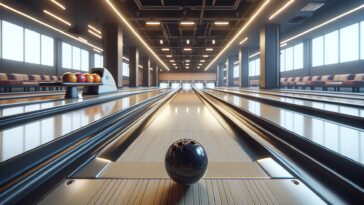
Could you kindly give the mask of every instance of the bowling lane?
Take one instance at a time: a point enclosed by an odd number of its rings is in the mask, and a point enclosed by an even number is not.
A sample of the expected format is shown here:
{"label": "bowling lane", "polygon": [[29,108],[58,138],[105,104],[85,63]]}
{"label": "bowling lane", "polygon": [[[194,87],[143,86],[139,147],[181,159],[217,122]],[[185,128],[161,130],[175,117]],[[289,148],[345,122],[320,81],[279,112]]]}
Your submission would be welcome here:
{"label": "bowling lane", "polygon": [[318,118],[317,118],[292,111],[279,108],[243,98],[232,94],[224,93],[212,90],[204,90],[208,93],[258,116],[263,118],[271,122],[306,139],[325,147],[331,150],[347,157],[359,163],[364,164],[364,130],[354,128],[335,123]]}
{"label": "bowling lane", "polygon": [[175,141],[182,138],[190,138],[199,142],[205,147],[210,162],[251,162],[250,158],[228,132],[224,128],[209,110],[207,106],[203,103],[193,91],[189,91],[183,90],[166,106],[150,125],[129,147],[119,158],[117,162],[157,162],[161,163],[164,162],[165,153],[169,146]]}
{"label": "bowling lane", "polygon": [[352,95],[348,96],[333,95],[329,95],[312,93],[305,92],[301,93],[281,92],[278,90],[266,91],[268,90],[251,89],[235,88],[231,88],[233,89],[245,92],[246,92],[271,95],[275,96],[291,98],[298,99],[316,101],[320,101],[328,103],[335,103],[350,106],[358,106],[363,107],[364,105],[364,98],[359,96]]}
{"label": "bowling lane", "polygon": [[263,92],[248,92],[240,90],[234,89],[224,88],[220,88],[222,89],[215,89],[219,91],[224,91],[243,95],[244,96],[256,97],[258,98],[276,101],[286,103],[293,104],[301,106],[304,106],[316,109],[339,113],[358,117],[363,117],[364,119],[364,109],[362,109],[354,107],[339,105],[337,105],[330,103],[317,102],[309,100],[300,99],[296,99],[266,94]]}
{"label": "bowling lane", "polygon": [[99,99],[100,99],[112,96],[116,96],[116,95],[121,97],[124,95],[128,95],[134,93],[144,92],[150,90],[156,90],[154,89],[129,89],[125,90],[120,90],[116,93],[112,93],[100,95],[96,95],[84,96],[83,98],[81,94],[79,99],[64,99],[64,96],[62,95],[59,100],[51,101],[45,100],[44,102],[40,101],[39,103],[21,104],[19,106],[3,107],[3,109],[0,105],[0,117],[4,116],[8,116],[18,114],[50,108],[60,106],[76,103],[81,103],[88,100]]}
{"label": "bowling lane", "polygon": [[169,90],[157,90],[121,98],[117,100],[107,102],[82,109],[61,114],[39,120],[36,120],[29,123],[0,131],[0,162],[7,160],[29,150],[42,145],[89,124],[120,111],[142,102],[153,97],[168,91]]}

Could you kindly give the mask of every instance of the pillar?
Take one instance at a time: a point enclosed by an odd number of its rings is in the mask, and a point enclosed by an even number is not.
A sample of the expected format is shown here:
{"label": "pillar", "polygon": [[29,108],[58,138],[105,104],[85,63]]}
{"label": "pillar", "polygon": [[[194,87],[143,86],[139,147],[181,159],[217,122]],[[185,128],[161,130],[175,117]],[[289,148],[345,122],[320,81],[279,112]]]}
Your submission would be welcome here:
{"label": "pillar", "polygon": [[227,86],[229,87],[233,87],[234,85],[234,75],[233,77],[234,69],[234,60],[235,60],[234,56],[229,56],[227,60]]}
{"label": "pillar", "polygon": [[150,60],[148,56],[143,56],[142,60],[143,72],[143,81],[142,85],[145,87],[149,87],[150,85]]}
{"label": "pillar", "polygon": [[260,88],[267,89],[274,89],[279,87],[280,79],[280,66],[279,68],[280,62],[280,28],[278,24],[266,24],[260,33],[260,64],[261,68],[260,77]]}
{"label": "pillar", "polygon": [[117,87],[122,87],[123,82],[122,79],[122,73],[123,65],[122,67],[123,47],[123,34],[120,26],[117,24],[109,23],[111,24],[104,24],[103,29],[103,45],[104,53],[103,51],[104,57],[104,67],[108,69],[112,75],[116,82]]}
{"label": "pillar", "polygon": [[242,87],[249,87],[249,49],[245,47],[241,47],[239,50],[239,86]]}
{"label": "pillar", "polygon": [[155,86],[157,86],[158,88],[159,84],[159,66],[160,65],[156,64],[155,69],[156,70],[155,75]]}
{"label": "pillar", "polygon": [[139,55],[138,51],[136,47],[129,47],[129,87],[137,87],[138,85],[138,69]]}
{"label": "pillar", "polygon": [[217,86],[222,87],[220,86],[224,86],[224,63],[219,63],[217,67],[217,71],[218,75],[217,74],[218,79],[218,83]]}

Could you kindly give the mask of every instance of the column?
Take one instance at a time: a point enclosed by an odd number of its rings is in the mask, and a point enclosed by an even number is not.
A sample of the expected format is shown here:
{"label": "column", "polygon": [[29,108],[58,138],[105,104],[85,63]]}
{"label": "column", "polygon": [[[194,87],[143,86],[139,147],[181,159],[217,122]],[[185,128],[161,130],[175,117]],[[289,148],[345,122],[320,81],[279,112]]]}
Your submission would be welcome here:
{"label": "column", "polygon": [[267,89],[274,89],[279,87],[280,79],[280,70],[279,66],[280,56],[280,28],[278,24],[266,24],[260,33],[260,64],[261,68],[260,77],[260,88]]}
{"label": "column", "polygon": [[118,24],[114,24],[110,23],[112,24],[104,24],[103,29],[103,45],[104,53],[103,51],[104,57],[104,67],[108,69],[112,75],[115,80],[118,87],[122,87],[123,82],[122,79],[122,68],[123,46],[123,37],[121,28]]}
{"label": "column", "polygon": [[223,72],[224,67],[224,63],[219,63],[217,67],[217,71],[218,75],[217,78],[218,76],[218,85],[216,85],[220,87],[224,85],[224,70]]}
{"label": "column", "polygon": [[234,85],[234,75],[233,77],[234,69],[234,60],[235,60],[234,56],[229,56],[227,60],[227,86],[229,87],[233,87]]}
{"label": "column", "polygon": [[158,88],[159,84],[159,66],[160,65],[156,64],[155,69],[156,70],[155,75],[155,86],[157,86]]}
{"label": "column", "polygon": [[139,55],[138,51],[136,47],[129,47],[129,87],[137,87],[138,85],[138,69]]}
{"label": "column", "polygon": [[239,86],[242,87],[249,87],[249,49],[245,47],[241,47],[239,50]]}
{"label": "column", "polygon": [[150,85],[150,69],[149,71],[150,65],[150,60],[148,56],[143,56],[142,60],[143,72],[143,80],[142,85],[145,87],[149,87]]}

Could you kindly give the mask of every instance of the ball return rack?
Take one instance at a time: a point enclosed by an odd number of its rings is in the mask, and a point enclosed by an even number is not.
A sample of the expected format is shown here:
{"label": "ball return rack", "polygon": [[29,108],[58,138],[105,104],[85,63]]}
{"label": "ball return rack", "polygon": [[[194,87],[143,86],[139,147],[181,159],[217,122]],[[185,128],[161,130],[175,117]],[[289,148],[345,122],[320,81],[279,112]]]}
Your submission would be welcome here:
{"label": "ball return rack", "polygon": [[79,98],[78,91],[77,87],[80,86],[86,87],[91,86],[97,86],[104,85],[101,83],[80,83],[62,82],[41,82],[40,81],[39,86],[54,87],[66,87],[65,99],[75,99]]}

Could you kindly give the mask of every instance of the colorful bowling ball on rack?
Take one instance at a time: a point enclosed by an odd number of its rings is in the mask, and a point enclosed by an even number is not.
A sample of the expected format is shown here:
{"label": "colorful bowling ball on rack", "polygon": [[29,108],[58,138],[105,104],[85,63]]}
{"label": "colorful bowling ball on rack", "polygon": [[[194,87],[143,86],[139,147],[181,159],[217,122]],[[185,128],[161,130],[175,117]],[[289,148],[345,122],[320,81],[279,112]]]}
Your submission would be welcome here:
{"label": "colorful bowling ball on rack", "polygon": [[80,73],[77,73],[75,74],[77,78],[77,82],[80,83],[85,83],[86,81],[86,76],[84,74]]}
{"label": "colorful bowling ball on rack", "polygon": [[94,76],[91,74],[90,73],[87,73],[85,74],[86,78],[86,82],[89,83],[94,83]]}
{"label": "colorful bowling ball on rack", "polygon": [[101,76],[99,74],[95,73],[92,74],[94,78],[94,83],[100,83],[101,81]]}
{"label": "colorful bowling ball on rack", "polygon": [[77,83],[75,82],[77,82],[77,78],[76,75],[70,72],[65,72],[67,73],[64,73],[62,78],[63,82]]}
{"label": "colorful bowling ball on rack", "polygon": [[176,183],[183,185],[189,185],[198,182],[204,175],[207,169],[208,161],[207,153],[201,144],[194,140],[190,139],[182,139],[173,143],[169,148],[166,154],[165,159],[165,167],[168,174]]}

